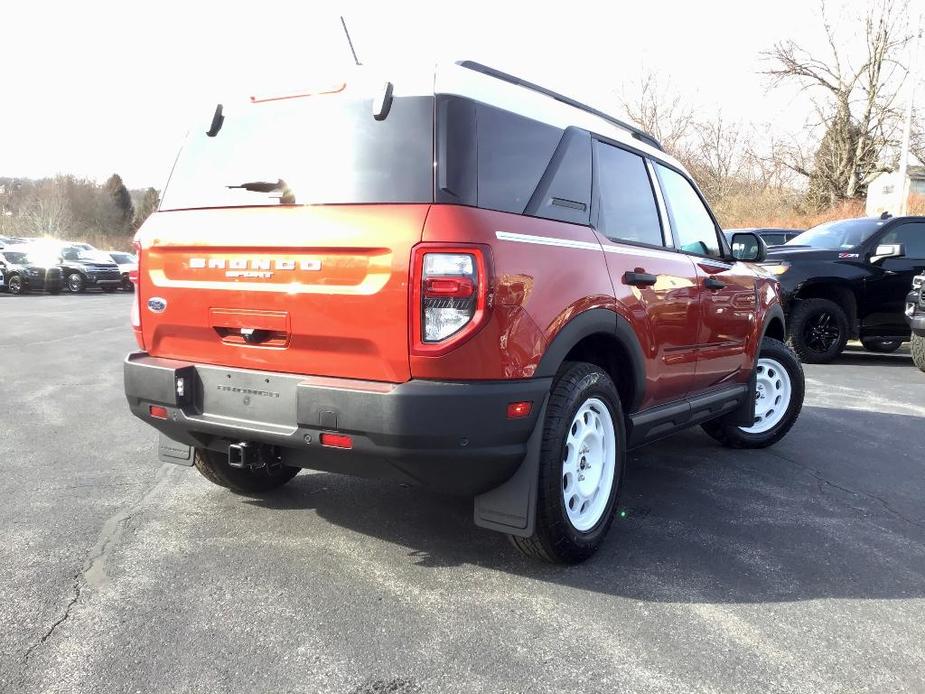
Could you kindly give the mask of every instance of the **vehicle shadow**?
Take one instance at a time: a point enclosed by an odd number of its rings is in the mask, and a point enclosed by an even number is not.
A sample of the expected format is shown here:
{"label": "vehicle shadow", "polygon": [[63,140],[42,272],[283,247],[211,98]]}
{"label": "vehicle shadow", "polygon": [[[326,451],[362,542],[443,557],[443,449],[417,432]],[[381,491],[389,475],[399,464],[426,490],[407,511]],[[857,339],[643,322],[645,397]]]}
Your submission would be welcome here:
{"label": "vehicle shadow", "polygon": [[869,351],[860,346],[849,345],[841,355],[830,363],[834,365],[880,366],[901,367],[908,367],[912,362],[908,343],[904,343],[895,353],[877,353]]}
{"label": "vehicle shadow", "polygon": [[[758,451],[735,451],[720,447],[698,429],[631,453],[625,480],[621,512],[599,554],[579,567],[549,566],[522,558],[503,536],[473,526],[471,500],[440,496],[394,485],[331,474],[302,474],[273,496],[246,502],[280,511],[313,509],[327,521],[403,548],[409,560],[424,568],[471,564],[540,580],[647,601],[672,602],[751,603],[839,597],[869,599],[925,597],[925,513],[919,500],[925,495],[925,470],[909,455],[893,453],[885,442],[909,434],[908,442],[919,440],[923,418],[824,408],[807,408],[789,437],[774,447]],[[846,434],[851,431],[879,432],[859,442]]]}

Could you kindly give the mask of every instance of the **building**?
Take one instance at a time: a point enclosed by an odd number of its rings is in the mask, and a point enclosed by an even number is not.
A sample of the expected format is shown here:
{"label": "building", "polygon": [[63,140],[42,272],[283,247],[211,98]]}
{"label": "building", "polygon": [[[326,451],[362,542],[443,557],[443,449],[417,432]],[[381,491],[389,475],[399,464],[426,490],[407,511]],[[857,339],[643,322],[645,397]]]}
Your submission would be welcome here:
{"label": "building", "polygon": [[925,199],[925,165],[909,165],[908,170],[908,178],[901,187],[898,171],[880,174],[869,183],[867,192],[866,211],[867,216],[880,216],[884,211],[894,215],[898,214],[902,192],[904,188],[910,197],[920,197]]}

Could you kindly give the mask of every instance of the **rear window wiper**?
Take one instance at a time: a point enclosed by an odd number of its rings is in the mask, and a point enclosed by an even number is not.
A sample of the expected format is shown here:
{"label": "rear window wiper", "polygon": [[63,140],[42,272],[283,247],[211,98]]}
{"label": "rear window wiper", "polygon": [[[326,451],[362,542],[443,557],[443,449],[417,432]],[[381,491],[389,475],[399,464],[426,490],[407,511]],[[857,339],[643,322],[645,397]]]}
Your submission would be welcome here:
{"label": "rear window wiper", "polygon": [[267,181],[256,181],[246,182],[236,185],[229,185],[225,188],[232,189],[242,189],[251,192],[269,193],[274,192],[280,192],[279,200],[281,204],[293,204],[296,202],[295,195],[284,179],[279,179],[275,182]]}

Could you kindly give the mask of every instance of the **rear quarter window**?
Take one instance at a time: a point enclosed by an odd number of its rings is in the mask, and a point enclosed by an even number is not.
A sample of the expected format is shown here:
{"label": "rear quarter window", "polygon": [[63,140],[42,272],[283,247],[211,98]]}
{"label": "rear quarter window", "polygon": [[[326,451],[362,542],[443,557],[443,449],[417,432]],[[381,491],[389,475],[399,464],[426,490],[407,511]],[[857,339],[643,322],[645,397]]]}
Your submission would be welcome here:
{"label": "rear quarter window", "polygon": [[590,221],[591,189],[591,138],[589,133],[576,128],[561,129],[520,115],[457,96],[439,95],[437,99],[437,180],[435,200],[439,202],[466,204],[481,208],[587,225]]}

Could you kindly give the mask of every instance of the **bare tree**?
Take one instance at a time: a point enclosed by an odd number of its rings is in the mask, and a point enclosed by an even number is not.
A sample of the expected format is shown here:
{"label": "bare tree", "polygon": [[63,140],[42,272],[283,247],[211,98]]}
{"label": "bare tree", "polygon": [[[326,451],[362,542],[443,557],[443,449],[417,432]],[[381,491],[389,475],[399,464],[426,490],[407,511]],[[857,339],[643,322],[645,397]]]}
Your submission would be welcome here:
{"label": "bare tree", "polygon": [[658,78],[651,72],[642,77],[637,85],[622,90],[620,98],[626,114],[646,131],[654,136],[668,153],[680,159],[684,157],[687,139],[693,132],[694,110],[669,83],[660,84]]}
{"label": "bare tree", "polygon": [[67,196],[62,181],[58,179],[42,181],[29,195],[20,213],[19,220],[23,230],[30,235],[37,236],[50,235],[56,237],[65,237],[70,230],[73,220]]}
{"label": "bare tree", "polygon": [[876,0],[864,19],[865,44],[859,61],[851,61],[850,41],[838,35],[826,16],[825,1],[821,0],[820,5],[830,54],[824,58],[813,55],[792,41],[781,42],[764,54],[771,64],[765,74],[771,76],[773,86],[796,81],[802,88],[822,95],[816,103],[824,135],[810,166],[806,166],[806,157],[801,157],[803,165],[794,165],[794,170],[809,177],[811,193],[830,203],[840,198],[858,197],[866,193],[866,186],[875,173],[883,169],[882,157],[886,148],[895,141],[897,121],[894,103],[905,70],[897,61],[902,48],[910,40],[906,25],[907,3],[903,0]]}

